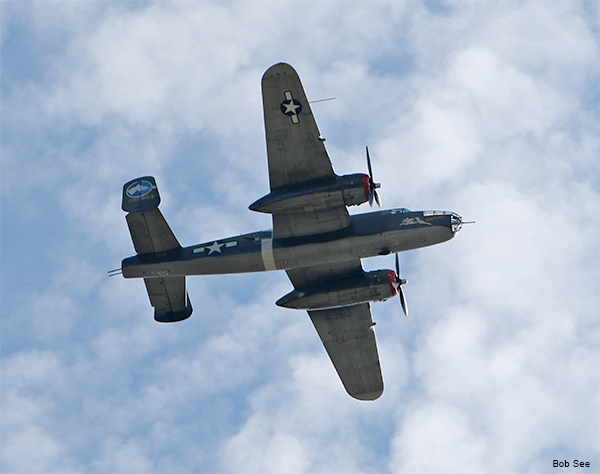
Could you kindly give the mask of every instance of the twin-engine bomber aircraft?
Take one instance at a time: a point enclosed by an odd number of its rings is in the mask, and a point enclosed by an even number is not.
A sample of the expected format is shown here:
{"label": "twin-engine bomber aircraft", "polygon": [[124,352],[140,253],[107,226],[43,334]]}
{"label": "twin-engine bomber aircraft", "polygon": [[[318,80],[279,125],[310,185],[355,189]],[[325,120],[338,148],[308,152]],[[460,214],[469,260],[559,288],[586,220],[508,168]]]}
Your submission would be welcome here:
{"label": "twin-engine bomber aircraft", "polygon": [[184,248],[180,244],[158,208],[160,199],[155,179],[149,175],[124,184],[122,205],[137,255],[124,259],[120,270],[125,278],[144,278],[156,322],[173,322],[185,320],[192,314],[192,306],[186,290],[186,275],[201,275],[285,270],[295,289],[275,302],[279,306],[307,311],[347,392],[358,400],[375,400],[383,393],[383,383],[370,306],[370,302],[384,301],[399,294],[404,313],[408,314],[401,286],[407,281],[400,278],[396,254],[396,270],[363,271],[361,259],[424,247],[450,240],[462,227],[462,219],[457,213],[442,211],[410,211],[404,208],[380,211],[350,216],[347,207],[375,201],[380,205],[367,148],[368,174],[335,175],[334,171],[299,77],[291,65],[280,63],[268,69],[261,80],[271,192],[249,206],[250,210],[272,214],[273,229],[221,239]]}

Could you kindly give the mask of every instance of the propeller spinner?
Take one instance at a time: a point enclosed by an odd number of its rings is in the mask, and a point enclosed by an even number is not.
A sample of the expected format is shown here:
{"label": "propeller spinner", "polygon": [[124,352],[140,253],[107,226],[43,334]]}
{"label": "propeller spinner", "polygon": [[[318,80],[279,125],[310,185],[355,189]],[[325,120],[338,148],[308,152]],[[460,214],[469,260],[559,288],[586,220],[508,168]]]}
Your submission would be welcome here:
{"label": "propeller spinner", "polygon": [[372,206],[374,199],[381,208],[381,201],[377,192],[375,189],[380,188],[381,184],[374,182],[372,169],[368,147],[367,145],[366,152],[368,169],[369,177],[369,205]]}
{"label": "propeller spinner", "polygon": [[395,265],[396,269],[395,278],[393,283],[399,295],[400,303],[404,312],[405,316],[408,316],[408,309],[406,299],[404,293],[402,289],[402,285],[406,284],[407,280],[400,278],[400,267],[398,254],[396,252],[395,257]]}

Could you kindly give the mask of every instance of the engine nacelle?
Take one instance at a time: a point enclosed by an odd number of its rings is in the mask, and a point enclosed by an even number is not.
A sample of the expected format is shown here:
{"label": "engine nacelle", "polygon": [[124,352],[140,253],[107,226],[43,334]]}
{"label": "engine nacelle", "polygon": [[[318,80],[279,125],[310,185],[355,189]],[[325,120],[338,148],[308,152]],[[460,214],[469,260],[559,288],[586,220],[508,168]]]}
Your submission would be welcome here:
{"label": "engine nacelle", "polygon": [[362,303],[384,301],[396,295],[397,291],[394,285],[395,277],[395,272],[391,270],[377,270],[342,279],[325,281],[297,288],[280,299],[275,303],[279,306],[293,309],[310,310],[316,310],[350,306]]}
{"label": "engine nacelle", "polygon": [[345,175],[340,177],[339,179],[343,195],[344,203],[348,206],[359,205],[368,201],[369,195],[369,177],[365,174],[354,174],[350,175]]}
{"label": "engine nacelle", "polygon": [[318,208],[324,208],[338,204],[344,204],[348,206],[358,205],[368,201],[369,191],[369,177],[364,174],[353,174],[351,175],[337,176],[291,185],[283,186],[272,190],[270,194],[264,196],[249,206],[250,210],[267,213],[290,212],[304,212],[307,207]]}

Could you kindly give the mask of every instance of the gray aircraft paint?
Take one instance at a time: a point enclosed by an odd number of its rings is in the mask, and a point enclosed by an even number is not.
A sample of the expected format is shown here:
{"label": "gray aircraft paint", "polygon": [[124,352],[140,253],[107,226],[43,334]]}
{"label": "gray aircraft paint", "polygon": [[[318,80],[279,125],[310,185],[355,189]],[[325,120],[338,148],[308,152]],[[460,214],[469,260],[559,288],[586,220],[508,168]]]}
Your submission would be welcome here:
{"label": "gray aircraft paint", "polygon": [[273,229],[208,242],[185,248],[181,246],[158,207],[161,200],[153,177],[143,177],[126,183],[123,190],[123,209],[129,213],[126,218],[137,255],[122,261],[122,275],[127,278],[143,278],[158,322],[175,322],[188,318],[193,311],[186,289],[186,276],[285,270],[295,289],[279,300],[277,304],[290,308],[306,310],[348,394],[359,400],[376,400],[383,392],[383,380],[369,302],[383,301],[399,293],[404,310],[407,315],[399,269],[364,272],[361,259],[424,247],[450,240],[462,226],[462,217],[450,212],[421,211],[413,212],[403,208],[351,216],[346,208],[366,202],[379,204],[368,148],[366,152],[368,174],[339,175],[335,173],[299,77],[291,65],[280,63],[268,69],[261,80],[269,172],[270,192],[250,205],[250,210],[272,214]]}
{"label": "gray aircraft paint", "polygon": [[405,251],[437,244],[452,239],[456,232],[459,217],[455,214],[429,211],[408,212],[398,209],[355,215],[351,217],[352,223],[349,230],[300,238],[272,239],[272,231],[255,232],[152,255],[139,255],[123,260],[122,269],[124,278],[157,277],[163,276],[241,273],[280,270],[359,258],[364,258]]}

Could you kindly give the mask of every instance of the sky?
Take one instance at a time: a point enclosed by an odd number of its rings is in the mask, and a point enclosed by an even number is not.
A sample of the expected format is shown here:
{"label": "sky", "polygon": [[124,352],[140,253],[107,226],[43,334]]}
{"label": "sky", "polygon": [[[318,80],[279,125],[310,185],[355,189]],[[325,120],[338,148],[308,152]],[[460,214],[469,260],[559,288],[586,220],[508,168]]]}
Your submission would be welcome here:
{"label": "sky", "polygon": [[[101,2],[0,2],[1,275],[0,472],[12,473],[600,473],[599,339],[600,334],[599,9],[595,1],[231,1]],[[312,106],[337,174],[366,172],[365,145],[369,148],[384,207],[452,210],[475,222],[445,244],[400,254],[410,317],[404,318],[397,300],[372,305],[386,392],[376,402],[360,402],[347,396],[306,313],[280,308],[273,303],[292,288],[284,272],[188,277],[188,290],[195,312],[188,321],[170,325],[156,324],[142,281],[106,276],[134,251],[120,205],[122,184],[138,176],[155,175],[162,197],[162,211],[183,246],[270,228],[270,216],[249,211],[248,205],[269,192],[260,89],[262,73],[276,62],[288,62],[298,71],[310,100],[337,97]],[[364,260],[365,269],[394,268],[392,256]],[[553,461],[569,461],[569,467],[553,468]],[[589,468],[574,468],[574,461],[590,462]],[[365,204],[351,213],[371,211]]]}

